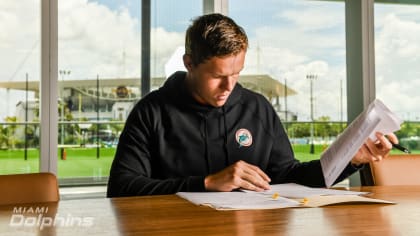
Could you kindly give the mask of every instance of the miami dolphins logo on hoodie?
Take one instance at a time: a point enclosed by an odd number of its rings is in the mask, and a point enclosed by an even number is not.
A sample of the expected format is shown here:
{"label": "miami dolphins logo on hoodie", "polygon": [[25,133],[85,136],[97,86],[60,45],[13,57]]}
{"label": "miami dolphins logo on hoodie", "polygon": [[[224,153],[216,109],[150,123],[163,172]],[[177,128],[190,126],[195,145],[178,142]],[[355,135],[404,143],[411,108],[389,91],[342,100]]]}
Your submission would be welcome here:
{"label": "miami dolphins logo on hoodie", "polygon": [[244,146],[246,147],[251,145],[252,143],[252,136],[250,131],[246,129],[242,128],[238,130],[237,130],[235,134],[235,138],[240,147]]}

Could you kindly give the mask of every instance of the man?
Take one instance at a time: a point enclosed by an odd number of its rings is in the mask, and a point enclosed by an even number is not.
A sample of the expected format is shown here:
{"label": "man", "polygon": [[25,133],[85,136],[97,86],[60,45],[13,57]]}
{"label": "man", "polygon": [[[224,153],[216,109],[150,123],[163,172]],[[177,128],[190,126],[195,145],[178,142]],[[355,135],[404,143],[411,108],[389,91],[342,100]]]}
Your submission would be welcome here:
{"label": "man", "polygon": [[[276,113],[271,105],[263,96],[242,87],[238,82],[239,75],[244,66],[245,55],[248,47],[248,40],[244,30],[228,17],[218,14],[211,14],[196,18],[186,32],[185,54],[183,59],[187,72],[177,72],[168,78],[163,87],[147,95],[134,107],[126,122],[125,127],[120,137],[114,161],[111,167],[107,197],[159,194],[171,194],[180,191],[230,191],[240,188],[258,191],[268,190],[271,184],[293,182],[310,186],[325,186],[322,170],[319,160],[303,163],[295,159],[287,136]],[[337,182],[342,180],[357,170],[356,166],[387,157],[392,145],[382,134],[377,134],[378,142],[367,141],[342,173]],[[395,135],[390,134],[388,138],[392,141],[397,142]]]}

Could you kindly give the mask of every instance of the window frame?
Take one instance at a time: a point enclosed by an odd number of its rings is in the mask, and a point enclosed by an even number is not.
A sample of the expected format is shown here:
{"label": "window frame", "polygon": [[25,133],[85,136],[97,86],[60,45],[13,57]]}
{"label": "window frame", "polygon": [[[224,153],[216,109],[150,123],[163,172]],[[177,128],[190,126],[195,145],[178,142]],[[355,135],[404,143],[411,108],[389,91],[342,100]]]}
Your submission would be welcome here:
{"label": "window frame", "polygon": [[[374,17],[373,12],[375,0],[345,0],[346,36],[346,44],[347,94],[352,94],[352,99],[347,99],[347,111],[348,123],[350,123],[369,103],[375,99],[375,70],[374,47]],[[58,96],[57,92],[58,74],[58,0],[41,0],[41,56],[40,133],[40,172],[51,172],[57,174],[58,117]],[[218,12],[224,14],[228,14],[228,6],[229,0],[203,0],[203,13]],[[150,56],[148,57],[142,57],[141,65],[143,70],[150,65]],[[353,175],[350,179],[350,185],[361,185],[358,176]],[[409,4],[416,4],[413,0],[398,1],[398,3]],[[147,4],[144,10],[148,10],[150,15],[150,1],[141,1]],[[150,37],[150,27],[143,36],[142,30],[142,38]],[[382,0],[377,2],[396,3],[396,0]],[[151,88],[143,87],[148,85],[148,83],[142,83],[142,90]],[[144,50],[150,50],[150,42],[148,48]]]}

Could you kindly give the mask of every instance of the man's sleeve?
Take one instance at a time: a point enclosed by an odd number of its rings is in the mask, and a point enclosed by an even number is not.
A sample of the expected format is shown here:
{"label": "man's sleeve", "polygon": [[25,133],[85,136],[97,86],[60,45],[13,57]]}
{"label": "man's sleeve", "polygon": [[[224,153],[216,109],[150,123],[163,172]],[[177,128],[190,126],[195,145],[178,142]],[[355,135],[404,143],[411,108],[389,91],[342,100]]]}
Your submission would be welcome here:
{"label": "man's sleeve", "polygon": [[204,177],[200,176],[194,176],[178,178],[164,179],[156,179],[152,178],[152,170],[158,170],[158,167],[153,167],[154,162],[153,157],[153,138],[154,126],[152,121],[154,120],[153,113],[150,109],[143,107],[137,105],[130,114],[127,120],[123,131],[120,137],[114,160],[111,167],[107,192],[107,197],[114,197],[144,195],[171,194],[181,191],[205,191],[204,182]]}

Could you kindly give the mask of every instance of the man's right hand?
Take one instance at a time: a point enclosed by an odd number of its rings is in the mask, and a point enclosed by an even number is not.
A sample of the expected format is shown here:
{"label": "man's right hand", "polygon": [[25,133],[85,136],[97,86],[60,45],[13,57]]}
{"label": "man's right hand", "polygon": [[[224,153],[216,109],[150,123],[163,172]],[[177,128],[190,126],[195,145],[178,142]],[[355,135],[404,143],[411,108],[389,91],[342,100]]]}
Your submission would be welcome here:
{"label": "man's right hand", "polygon": [[269,181],[271,181],[269,177],[258,167],[247,163],[243,161],[239,161],[217,173],[210,175],[205,178],[205,186],[206,190],[211,191],[222,191],[226,192],[234,190],[240,188],[248,190],[258,191],[262,191],[270,189]]}

